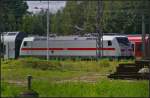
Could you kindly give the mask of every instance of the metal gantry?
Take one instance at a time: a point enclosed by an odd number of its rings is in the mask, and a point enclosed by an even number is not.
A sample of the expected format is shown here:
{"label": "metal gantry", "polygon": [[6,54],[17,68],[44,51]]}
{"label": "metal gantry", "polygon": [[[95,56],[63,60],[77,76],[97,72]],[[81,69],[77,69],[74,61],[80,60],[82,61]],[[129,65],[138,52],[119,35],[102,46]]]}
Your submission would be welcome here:
{"label": "metal gantry", "polygon": [[103,10],[103,1],[102,0],[98,0],[97,13],[96,21],[97,19],[96,27],[96,31],[98,35],[97,34],[96,45],[96,53],[97,59],[103,56],[103,49],[102,51],[103,45],[103,35],[101,26],[100,22],[101,24]]}
{"label": "metal gantry", "polygon": [[47,62],[49,59],[49,15],[50,17],[49,12],[49,0],[48,0],[48,4],[47,15]]}

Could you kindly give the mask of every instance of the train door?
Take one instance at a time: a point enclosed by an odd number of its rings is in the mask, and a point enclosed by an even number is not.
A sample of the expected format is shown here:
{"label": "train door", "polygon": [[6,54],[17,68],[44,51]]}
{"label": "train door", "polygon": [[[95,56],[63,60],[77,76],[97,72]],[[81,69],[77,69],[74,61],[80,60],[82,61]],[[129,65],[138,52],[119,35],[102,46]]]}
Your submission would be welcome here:
{"label": "train door", "polygon": [[9,58],[15,58],[15,49],[14,45],[15,47],[14,43],[10,42],[6,42],[5,45],[5,51],[6,51],[4,55],[4,58],[8,59]]}
{"label": "train door", "polygon": [[131,43],[133,55],[135,56],[135,43]]}
{"label": "train door", "polygon": [[16,41],[15,44],[15,58],[18,58],[19,56],[19,55],[20,51],[19,53],[20,49],[21,41]]}
{"label": "train door", "polygon": [[147,38],[146,49],[146,59],[149,59],[150,61],[150,34],[148,40]]}
{"label": "train door", "polygon": [[[28,41],[29,48],[32,49],[32,41]],[[34,51],[30,50],[29,53],[30,55],[34,55]]]}
{"label": "train door", "polygon": [[1,52],[0,50],[1,54],[1,57],[4,58],[4,56],[6,53],[6,46],[2,41],[1,46],[1,50],[0,48]]}
{"label": "train door", "polygon": [[5,44],[5,51],[4,58],[7,59],[9,58],[9,43],[5,43],[4,46]]}
{"label": "train door", "polygon": [[[32,47],[32,41],[24,41],[23,43],[23,47],[26,48],[27,48],[31,49]],[[26,54],[28,55],[32,55],[32,53],[33,55],[32,50],[26,50]]]}
{"label": "train door", "polygon": [[20,54],[20,49],[22,41],[23,40],[16,40],[15,43],[15,58],[18,58]]}
{"label": "train door", "polygon": [[135,46],[136,44],[135,49],[135,55],[137,59],[140,59],[142,56],[142,46],[141,42],[136,42]]}

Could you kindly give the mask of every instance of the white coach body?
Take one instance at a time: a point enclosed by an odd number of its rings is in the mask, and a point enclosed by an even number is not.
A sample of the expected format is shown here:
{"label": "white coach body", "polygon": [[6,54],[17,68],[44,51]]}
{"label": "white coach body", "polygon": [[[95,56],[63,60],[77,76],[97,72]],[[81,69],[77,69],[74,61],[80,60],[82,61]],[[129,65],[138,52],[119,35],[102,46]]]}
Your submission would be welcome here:
{"label": "white coach body", "polygon": [[2,37],[1,35],[1,39],[3,44],[4,50],[3,51],[3,55],[5,59],[12,58],[17,58],[19,55],[20,46],[24,37],[26,36],[26,34],[21,32],[5,32],[4,32]]}
{"label": "white coach body", "polygon": [[[49,40],[49,46],[48,50],[49,52],[49,56],[54,56],[59,57],[63,56],[76,57],[96,57],[96,49],[97,51],[96,44],[96,37],[87,37],[69,36],[58,36],[54,37],[50,37]],[[133,55],[131,51],[130,50],[132,49],[130,43],[127,38],[128,37],[122,36],[103,36],[103,48],[99,48],[98,50],[103,50],[103,56],[106,57],[114,57],[127,56],[131,56]],[[47,53],[47,41],[46,37],[41,37],[35,36],[37,37],[28,37],[24,38],[23,42],[20,49],[20,55],[23,56],[42,56],[46,57]]]}

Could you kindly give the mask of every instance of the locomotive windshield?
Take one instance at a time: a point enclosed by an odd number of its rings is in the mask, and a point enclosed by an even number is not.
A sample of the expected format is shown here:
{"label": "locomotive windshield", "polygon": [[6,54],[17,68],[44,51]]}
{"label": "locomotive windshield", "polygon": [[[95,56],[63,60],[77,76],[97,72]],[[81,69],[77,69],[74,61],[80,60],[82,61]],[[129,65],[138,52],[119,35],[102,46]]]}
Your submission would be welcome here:
{"label": "locomotive windshield", "polygon": [[123,37],[118,37],[116,38],[118,42],[120,45],[129,46],[130,44],[129,40],[127,39],[129,38]]}

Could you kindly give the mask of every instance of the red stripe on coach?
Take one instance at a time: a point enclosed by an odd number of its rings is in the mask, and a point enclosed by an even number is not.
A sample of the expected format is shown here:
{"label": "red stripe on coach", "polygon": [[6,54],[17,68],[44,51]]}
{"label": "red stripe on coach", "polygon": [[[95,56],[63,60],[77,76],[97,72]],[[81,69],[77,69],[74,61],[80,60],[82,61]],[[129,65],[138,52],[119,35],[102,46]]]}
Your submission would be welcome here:
{"label": "red stripe on coach", "polygon": [[[48,50],[97,50],[97,48],[48,48]],[[21,48],[22,51],[31,50],[47,50],[47,48]],[[115,48],[98,48],[98,50],[113,50],[114,52]]]}

